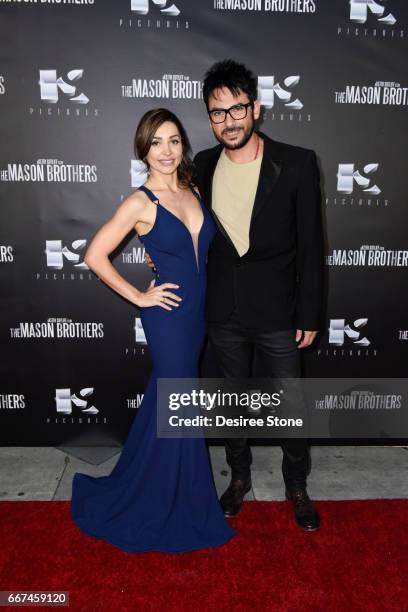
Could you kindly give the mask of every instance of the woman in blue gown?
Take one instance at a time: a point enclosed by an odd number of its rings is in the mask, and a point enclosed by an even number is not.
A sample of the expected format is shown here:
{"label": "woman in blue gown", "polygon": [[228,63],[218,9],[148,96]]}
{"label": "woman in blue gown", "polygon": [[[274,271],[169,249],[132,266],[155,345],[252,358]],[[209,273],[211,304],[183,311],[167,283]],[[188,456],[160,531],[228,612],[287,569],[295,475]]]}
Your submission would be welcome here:
{"label": "woman in blue gown", "polygon": [[[198,363],[205,336],[204,306],[206,285],[206,258],[209,245],[216,232],[214,222],[191,181],[191,163],[188,158],[189,144],[184,128],[176,116],[166,109],[155,109],[144,114],[137,128],[135,139],[135,154],[146,163],[148,174],[147,182],[123,201],[111,219],[98,230],[85,255],[86,264],[107,284],[140,308],[142,321],[153,364],[151,375],[137,414],[133,422],[121,455],[110,475],[99,478],[76,472],[72,485],[71,516],[76,525],[87,534],[107,541],[125,551],[148,551],[181,552],[216,546],[226,542],[236,533],[224,516],[216,492],[207,449],[204,438],[166,438],[157,436],[157,378],[193,378],[199,376]],[[138,291],[119,274],[109,261],[108,256],[134,227],[156,267],[156,277],[145,292]]]}

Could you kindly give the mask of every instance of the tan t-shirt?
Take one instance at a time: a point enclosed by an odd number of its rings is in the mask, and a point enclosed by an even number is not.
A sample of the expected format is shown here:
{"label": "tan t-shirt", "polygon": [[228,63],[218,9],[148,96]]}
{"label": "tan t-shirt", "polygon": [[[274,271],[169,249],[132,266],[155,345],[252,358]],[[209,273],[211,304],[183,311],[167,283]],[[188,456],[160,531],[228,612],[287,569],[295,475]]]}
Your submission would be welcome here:
{"label": "tan t-shirt", "polygon": [[221,154],[214,173],[212,193],[212,207],[234,244],[241,257],[249,249],[249,226],[257,187],[262,159],[262,155],[249,163],[236,163],[227,158],[224,149]]}

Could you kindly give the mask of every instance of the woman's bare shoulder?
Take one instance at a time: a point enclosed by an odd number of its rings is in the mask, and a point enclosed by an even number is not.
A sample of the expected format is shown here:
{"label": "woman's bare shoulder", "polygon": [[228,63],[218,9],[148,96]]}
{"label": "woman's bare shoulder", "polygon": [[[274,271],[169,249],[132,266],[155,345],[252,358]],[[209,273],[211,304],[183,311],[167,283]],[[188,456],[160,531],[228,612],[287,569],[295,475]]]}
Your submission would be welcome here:
{"label": "woman's bare shoulder", "polygon": [[140,212],[144,211],[145,209],[149,207],[150,200],[142,190],[136,190],[129,193],[122,201],[117,208],[127,209]]}
{"label": "woman's bare shoulder", "polygon": [[144,204],[150,200],[142,190],[136,189],[128,194],[125,199],[135,203],[136,204]]}
{"label": "woman's bare shoulder", "polygon": [[153,206],[142,190],[135,190],[124,197],[122,201],[117,205],[111,218],[118,223],[127,225],[130,224],[134,225],[139,221],[143,222],[150,219],[152,215],[151,207]]}

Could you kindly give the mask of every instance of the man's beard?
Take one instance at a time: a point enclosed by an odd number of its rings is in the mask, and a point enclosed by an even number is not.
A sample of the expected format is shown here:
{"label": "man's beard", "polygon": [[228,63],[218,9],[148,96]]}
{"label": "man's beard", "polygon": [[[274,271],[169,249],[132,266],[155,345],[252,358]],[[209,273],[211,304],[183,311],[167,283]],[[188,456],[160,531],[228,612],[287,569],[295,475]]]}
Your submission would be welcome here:
{"label": "man's beard", "polygon": [[[217,140],[226,148],[230,150],[240,149],[247,144],[253,133],[255,128],[254,122],[252,122],[250,127],[246,130],[243,128],[239,128],[239,130],[243,130],[243,134],[242,139],[237,142],[231,143],[224,140],[222,136],[218,136],[217,134],[214,134]],[[236,130],[238,128],[232,128],[231,132]],[[224,131],[228,132],[228,129],[224,130]]]}

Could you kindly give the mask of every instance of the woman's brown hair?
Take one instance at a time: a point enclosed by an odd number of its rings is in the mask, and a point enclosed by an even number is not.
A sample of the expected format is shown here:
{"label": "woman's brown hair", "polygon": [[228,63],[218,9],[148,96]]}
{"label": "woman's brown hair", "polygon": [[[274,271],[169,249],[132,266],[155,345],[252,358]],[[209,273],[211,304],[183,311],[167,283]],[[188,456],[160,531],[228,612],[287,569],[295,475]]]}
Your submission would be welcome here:
{"label": "woman's brown hair", "polygon": [[184,186],[187,187],[191,184],[193,172],[193,165],[189,156],[191,151],[191,147],[185,130],[182,124],[176,115],[169,110],[164,108],[157,108],[146,112],[142,117],[137,127],[134,140],[134,148],[135,156],[145,162],[149,170],[148,162],[146,158],[151,146],[154,136],[158,129],[163,123],[168,121],[174,123],[177,127],[180,134],[182,146],[182,158],[177,170],[178,181]]}

